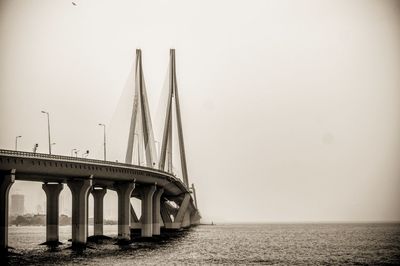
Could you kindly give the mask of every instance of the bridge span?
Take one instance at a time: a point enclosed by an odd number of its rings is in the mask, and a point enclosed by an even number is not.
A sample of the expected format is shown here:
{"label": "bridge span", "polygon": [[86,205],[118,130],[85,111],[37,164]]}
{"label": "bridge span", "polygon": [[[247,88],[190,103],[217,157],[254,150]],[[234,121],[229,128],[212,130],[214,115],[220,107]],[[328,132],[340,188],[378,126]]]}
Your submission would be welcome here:
{"label": "bridge span", "polygon": [[[103,197],[107,190],[113,190],[117,192],[118,198],[118,236],[119,240],[130,240],[130,229],[140,229],[142,237],[150,237],[160,234],[160,228],[171,229],[179,229],[199,224],[200,216],[191,192],[180,179],[169,173],[146,167],[120,163],[64,156],[5,150],[0,150],[0,213],[1,247],[6,249],[8,242],[8,191],[15,180],[23,180],[43,183],[43,188],[46,193],[47,204],[46,213],[46,240],[49,245],[58,244],[58,222],[59,212],[58,197],[65,184],[70,188],[72,195],[72,245],[80,247],[86,244],[88,234],[87,227],[88,199],[89,193],[92,193],[94,201],[94,236],[103,236]],[[138,219],[130,202],[131,196],[142,200],[142,217]]]}
{"label": "bridge span", "polygon": [[[170,53],[169,90],[161,149],[159,159],[157,156],[143,74],[141,50],[136,51],[135,91],[125,163],[114,162],[66,156],[7,150],[0,149],[0,250],[8,250],[8,209],[9,189],[16,180],[23,180],[43,183],[42,187],[46,195],[46,244],[53,246],[59,244],[59,195],[66,183],[72,194],[72,248],[81,249],[85,247],[88,239],[88,195],[92,193],[94,201],[94,236],[103,237],[103,199],[107,190],[117,191],[118,201],[118,239],[122,242],[130,241],[132,231],[140,231],[141,237],[151,237],[160,235],[161,228],[172,230],[177,230],[195,225],[200,222],[200,214],[197,207],[194,185],[189,186],[177,85],[175,67],[175,52],[172,48]],[[175,109],[182,180],[172,174],[172,135],[173,103],[175,103]],[[144,153],[146,166],[133,165],[134,146],[138,146],[136,154]],[[141,217],[137,217],[135,210],[130,201],[131,197],[135,197],[141,200]],[[135,141],[142,141],[143,145],[134,145]]]}

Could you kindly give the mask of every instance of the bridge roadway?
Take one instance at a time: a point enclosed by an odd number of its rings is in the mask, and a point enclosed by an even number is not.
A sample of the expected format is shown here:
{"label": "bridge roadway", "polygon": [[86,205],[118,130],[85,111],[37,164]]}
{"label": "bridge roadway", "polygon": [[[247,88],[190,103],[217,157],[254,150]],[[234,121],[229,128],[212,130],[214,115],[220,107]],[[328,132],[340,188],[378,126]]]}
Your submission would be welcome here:
{"label": "bridge roadway", "polygon": [[[92,193],[94,201],[94,235],[100,238],[103,234],[103,199],[107,189],[116,190],[118,197],[118,238],[122,241],[130,241],[132,229],[140,230],[142,238],[160,234],[160,228],[171,229],[179,229],[200,223],[200,216],[190,191],[182,181],[169,173],[152,168],[115,162],[97,160],[65,156],[6,150],[0,150],[0,248],[4,250],[8,248],[8,207],[9,189],[15,180],[21,180],[41,182],[47,198],[46,217],[46,245],[59,245],[58,235],[59,215],[59,195],[65,183],[70,188],[72,195],[72,248],[85,248],[88,235],[88,194]],[[130,202],[131,196],[141,199],[142,216],[138,219]]]}

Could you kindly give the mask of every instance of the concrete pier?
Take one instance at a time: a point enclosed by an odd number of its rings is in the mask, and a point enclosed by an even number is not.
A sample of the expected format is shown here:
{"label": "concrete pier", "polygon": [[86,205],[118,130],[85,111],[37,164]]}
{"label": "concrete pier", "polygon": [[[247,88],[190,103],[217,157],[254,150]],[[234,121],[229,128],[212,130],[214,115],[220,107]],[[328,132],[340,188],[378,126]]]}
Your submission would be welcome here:
{"label": "concrete pier", "polygon": [[137,216],[135,211],[131,203],[130,210],[131,210],[130,213],[131,217],[130,222],[130,229],[133,230],[139,230],[137,229],[141,230],[141,223]]}
{"label": "concrete pier", "polygon": [[165,190],[161,188],[158,188],[155,192],[153,196],[153,211],[152,215],[153,220],[152,235],[160,235],[161,214],[160,211],[160,203],[161,197],[164,191]]}
{"label": "concrete pier", "polygon": [[144,237],[152,237],[153,233],[152,234],[153,228],[153,195],[156,190],[156,185],[151,185],[153,186],[146,186],[141,188],[142,200],[142,206],[141,227],[141,236]]}
{"label": "concrete pier", "polygon": [[93,199],[94,205],[93,203],[94,209],[94,236],[102,236],[103,234],[103,211],[104,213],[103,203],[104,197],[108,189],[104,188],[99,188],[97,187],[92,189],[91,194],[93,195]]}
{"label": "concrete pier", "polygon": [[130,202],[131,194],[135,187],[135,182],[119,182],[114,185],[114,187],[118,195],[118,240],[125,240],[130,241],[130,210],[131,206]]}
{"label": "concrete pier", "polygon": [[72,195],[72,245],[73,249],[78,249],[85,248],[86,245],[88,232],[87,231],[87,222],[88,210],[87,205],[89,189],[91,188],[92,182],[91,178],[89,179],[75,180],[71,180],[67,182],[67,184],[71,191]]}
{"label": "concrete pier", "polygon": [[[165,228],[168,229],[179,229],[183,226],[187,227],[186,226],[188,220],[190,224],[190,213],[186,215],[190,201],[191,198],[189,193],[185,193],[185,194],[180,205],[178,210],[176,214],[173,214],[175,220],[171,223],[163,221],[165,222]],[[171,213],[171,209],[167,211]],[[168,207],[168,204],[166,204],[165,207]]]}
{"label": "concrete pier", "polygon": [[163,220],[164,228],[171,228],[171,225],[173,221],[171,217],[171,214],[168,209],[168,206],[166,201],[162,201],[164,202],[161,202],[161,211],[160,209],[162,220]]}
{"label": "concrete pier", "polygon": [[191,213],[188,207],[186,211],[184,214],[183,219],[181,225],[182,228],[186,228],[190,227],[191,223],[191,218],[190,220],[191,214]]}
{"label": "concrete pier", "polygon": [[59,241],[59,195],[63,188],[63,184],[55,183],[49,184],[51,183],[46,183],[42,185],[42,187],[46,194],[46,242],[43,244],[52,245],[52,246],[61,244]]}
{"label": "concrete pier", "polygon": [[9,207],[8,209],[9,203],[9,191],[12,185],[15,181],[15,168],[10,171],[4,172],[0,172],[0,251],[3,255],[7,251],[8,245],[8,221]]}

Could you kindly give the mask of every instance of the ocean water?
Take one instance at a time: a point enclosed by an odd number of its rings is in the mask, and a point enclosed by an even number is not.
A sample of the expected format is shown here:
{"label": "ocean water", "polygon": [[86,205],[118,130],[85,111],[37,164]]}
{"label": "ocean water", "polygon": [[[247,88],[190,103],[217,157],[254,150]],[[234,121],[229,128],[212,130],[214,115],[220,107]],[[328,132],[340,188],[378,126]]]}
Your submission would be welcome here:
{"label": "ocean water", "polygon": [[[45,241],[45,227],[10,227],[9,234],[9,245],[15,248],[7,263],[14,265],[49,265],[53,264],[64,265],[80,264],[87,265],[206,265],[214,264],[239,265],[259,264],[266,265],[400,265],[400,224],[249,224],[245,225],[233,224],[208,226],[203,225],[181,232],[173,237],[153,242],[136,242],[127,246],[119,246],[115,244],[115,239],[108,240],[101,244],[91,243],[88,249],[79,254],[69,249],[70,226],[60,226],[60,239],[64,244],[56,251],[49,251],[46,246],[37,245]],[[105,226],[105,234],[116,237],[117,226]]]}

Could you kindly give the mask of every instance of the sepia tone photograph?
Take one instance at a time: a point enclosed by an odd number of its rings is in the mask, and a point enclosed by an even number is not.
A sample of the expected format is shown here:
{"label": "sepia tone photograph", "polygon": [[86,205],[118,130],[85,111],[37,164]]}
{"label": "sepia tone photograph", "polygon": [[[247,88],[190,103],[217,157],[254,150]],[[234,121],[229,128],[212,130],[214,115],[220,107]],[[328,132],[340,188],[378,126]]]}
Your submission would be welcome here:
{"label": "sepia tone photograph", "polygon": [[72,0],[0,0],[0,265],[380,265],[400,265],[400,0]]}

